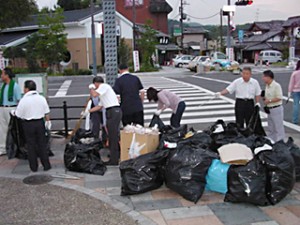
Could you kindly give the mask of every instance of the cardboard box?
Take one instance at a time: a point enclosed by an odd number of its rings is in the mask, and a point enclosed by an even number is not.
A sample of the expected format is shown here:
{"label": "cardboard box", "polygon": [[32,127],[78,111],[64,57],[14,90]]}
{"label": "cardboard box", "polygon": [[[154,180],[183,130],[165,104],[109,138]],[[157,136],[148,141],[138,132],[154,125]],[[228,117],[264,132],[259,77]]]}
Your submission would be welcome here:
{"label": "cardboard box", "polygon": [[227,163],[233,165],[245,165],[250,161],[253,159],[253,154],[250,148],[249,149],[246,145],[235,143],[231,143],[233,144],[228,144],[221,147],[218,150],[220,157],[220,158],[223,163]]}
{"label": "cardboard box", "polygon": [[[151,134],[135,134],[135,141],[139,143],[141,145],[145,143],[145,146],[141,149],[140,154],[145,154],[156,150],[159,144],[159,135],[157,134],[155,135]],[[132,141],[133,135],[133,133],[128,133],[124,131],[121,131],[121,138],[120,136],[121,142],[120,146],[121,148],[121,161],[127,160],[130,159],[129,154],[129,149]]]}

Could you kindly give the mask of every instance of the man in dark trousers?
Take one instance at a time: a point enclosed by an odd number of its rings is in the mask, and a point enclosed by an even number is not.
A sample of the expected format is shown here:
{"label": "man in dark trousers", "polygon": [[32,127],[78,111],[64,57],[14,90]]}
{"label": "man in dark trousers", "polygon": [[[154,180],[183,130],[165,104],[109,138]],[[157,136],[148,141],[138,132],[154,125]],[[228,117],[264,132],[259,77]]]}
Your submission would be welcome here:
{"label": "man in dark trousers", "polygon": [[[94,77],[93,82],[94,86],[91,84],[89,87],[91,96],[95,97],[99,96],[101,105],[106,109],[106,124],[108,133],[108,137],[110,153],[110,160],[109,165],[118,165],[120,156],[120,147],[119,143],[120,137],[120,123],[122,116],[122,111],[121,111],[117,96],[110,85],[104,83],[103,77],[98,77]],[[92,109],[89,111],[91,112],[94,110]]]}
{"label": "man in dark trousers", "polygon": [[235,115],[237,124],[240,128],[244,128],[244,124],[248,125],[251,117],[254,112],[255,106],[256,105],[260,106],[259,103],[261,93],[261,89],[259,84],[257,80],[251,78],[252,72],[250,67],[244,67],[242,73],[242,77],[235,80],[225,89],[223,91],[216,93],[216,97],[220,97],[221,95],[225,95],[229,93],[231,94],[235,93],[236,100],[235,107]]}
{"label": "man in dark trousers", "polygon": [[122,75],[117,79],[113,88],[117,95],[120,95],[122,114],[123,112],[122,120],[123,126],[130,124],[138,124],[144,127],[144,119],[143,104],[145,92],[142,84],[139,78],[129,73],[128,66],[121,64],[119,67],[119,73]]}
{"label": "man in dark trousers", "polygon": [[47,150],[46,129],[51,129],[51,124],[49,115],[50,111],[48,104],[45,98],[39,94],[36,90],[36,83],[31,80],[27,80],[24,84],[24,96],[20,101],[16,109],[15,114],[18,118],[22,119],[22,126],[24,131],[25,140],[27,145],[29,165],[32,172],[38,172],[38,156],[40,159],[42,164],[45,172],[51,169],[51,167]]}

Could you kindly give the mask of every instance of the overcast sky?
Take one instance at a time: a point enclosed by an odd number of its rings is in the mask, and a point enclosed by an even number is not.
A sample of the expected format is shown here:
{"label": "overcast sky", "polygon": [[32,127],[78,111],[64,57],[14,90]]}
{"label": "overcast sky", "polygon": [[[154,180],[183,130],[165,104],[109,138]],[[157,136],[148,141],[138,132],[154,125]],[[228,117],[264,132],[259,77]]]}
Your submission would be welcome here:
{"label": "overcast sky", "polygon": [[[234,21],[236,24],[247,23],[251,23],[255,21],[263,21],[274,20],[278,19],[285,20],[289,17],[294,16],[300,15],[300,0],[252,0],[255,2],[250,6],[240,6],[236,8],[237,10],[234,17]],[[220,24],[220,16],[215,16],[209,19],[203,19],[214,15],[219,12],[223,5],[227,4],[227,0],[184,0],[188,5],[184,6],[184,12],[187,14],[190,21],[198,22],[202,24]],[[172,7],[174,11],[169,14],[169,18],[174,19],[179,19],[179,12],[178,8],[181,0],[167,0]],[[36,0],[40,8],[41,7],[46,6],[51,7],[58,1],[56,0]],[[236,0],[231,0],[231,3],[234,4]],[[122,0],[115,0],[118,1],[124,1]]]}

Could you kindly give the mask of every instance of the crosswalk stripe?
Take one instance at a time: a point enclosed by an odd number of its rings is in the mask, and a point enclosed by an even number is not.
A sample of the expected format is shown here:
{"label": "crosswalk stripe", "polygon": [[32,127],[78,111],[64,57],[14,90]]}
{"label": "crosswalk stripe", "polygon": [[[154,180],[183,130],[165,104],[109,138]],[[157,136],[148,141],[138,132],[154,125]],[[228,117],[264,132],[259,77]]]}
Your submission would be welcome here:
{"label": "crosswalk stripe", "polygon": [[[194,105],[194,106],[197,105],[205,104],[205,105],[209,104],[212,105],[210,104],[226,103],[226,100],[224,100],[220,99],[220,100],[202,101],[189,101],[185,102],[187,106]],[[156,108],[157,106],[157,104],[155,103],[151,103],[149,104],[150,103],[146,104],[145,103],[144,108]]]}

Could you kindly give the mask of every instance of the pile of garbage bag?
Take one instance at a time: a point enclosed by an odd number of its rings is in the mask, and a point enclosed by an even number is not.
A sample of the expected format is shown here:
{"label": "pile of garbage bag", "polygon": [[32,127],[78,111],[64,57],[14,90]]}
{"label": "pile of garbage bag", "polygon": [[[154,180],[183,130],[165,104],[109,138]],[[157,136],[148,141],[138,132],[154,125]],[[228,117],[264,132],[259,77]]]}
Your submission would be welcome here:
{"label": "pile of garbage bag", "polygon": [[[122,195],[141,193],[158,188],[165,182],[166,186],[186,199],[195,203],[200,199],[205,189],[224,194],[224,201],[231,202],[240,202],[263,206],[276,204],[286,197],[292,191],[296,178],[300,180],[300,148],[296,146],[291,138],[286,142],[281,141],[274,143],[266,137],[260,121],[254,118],[247,129],[239,129],[235,123],[229,123],[219,120],[203,132],[190,134],[186,126],[175,128],[165,126],[155,117],[155,124],[160,124],[160,145],[156,151],[130,160],[121,162],[120,167],[122,179]],[[152,161],[154,157],[164,155],[156,166]]]}
{"label": "pile of garbage bag", "polygon": [[66,144],[64,155],[64,164],[67,169],[71,171],[78,172],[100,175],[104,175],[107,169],[101,159],[99,151],[103,148],[102,142],[99,138],[95,138],[93,133],[91,131],[87,131],[83,129],[79,129],[71,139],[70,143]]}
{"label": "pile of garbage bag", "polygon": [[[8,159],[12,159],[15,158],[27,160],[28,156],[28,152],[24,135],[24,132],[21,124],[22,122],[23,121],[14,115],[10,114],[10,119],[6,140],[6,152]],[[53,152],[51,150],[51,135],[49,130],[46,130],[47,151],[48,151],[49,156],[54,156]]]}

